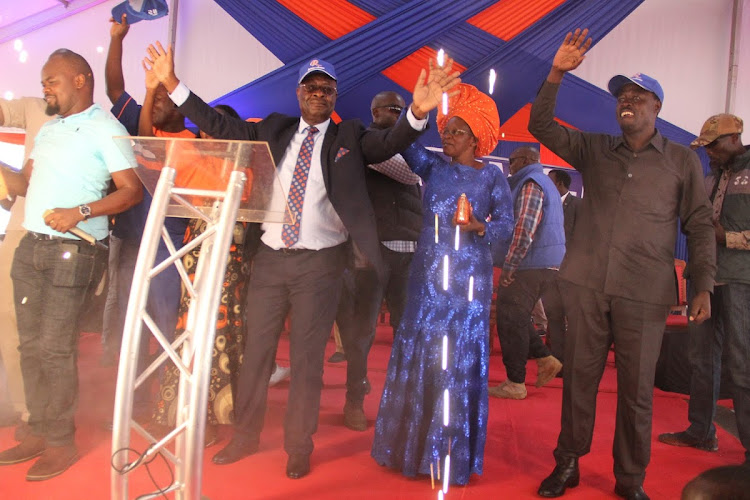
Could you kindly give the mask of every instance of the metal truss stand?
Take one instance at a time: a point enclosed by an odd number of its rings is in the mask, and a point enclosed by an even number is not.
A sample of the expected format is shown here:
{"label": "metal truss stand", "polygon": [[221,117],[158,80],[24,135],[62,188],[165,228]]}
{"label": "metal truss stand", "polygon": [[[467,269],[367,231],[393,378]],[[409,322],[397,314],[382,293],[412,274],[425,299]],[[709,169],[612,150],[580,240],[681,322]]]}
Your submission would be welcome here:
{"label": "metal truss stand", "polygon": [[[176,500],[199,500],[201,496],[203,449],[206,413],[212,354],[220,296],[236,219],[246,178],[242,170],[232,172],[225,192],[179,188],[174,186],[175,172],[173,168],[163,167],[155,190],[135,268],[124,328],[115,400],[112,446],[111,499],[124,500],[128,498],[128,474],[161,453],[175,467],[175,482],[165,490],[139,496],[139,498],[156,498],[169,491],[174,491]],[[169,358],[180,370],[176,427],[163,438],[158,440],[132,419],[133,391],[146,382]],[[191,299],[186,328],[183,334],[170,342],[173,332],[161,332],[145,310],[151,279],[174,264]],[[169,199],[195,211],[194,217],[206,220],[208,226],[204,232],[177,252],[164,226]],[[142,373],[136,374],[144,322],[164,351]],[[183,199],[181,195],[209,196],[217,198],[212,215],[205,215]],[[201,252],[193,282],[188,277],[180,258],[201,244]],[[136,455],[130,451],[131,431],[136,431],[150,443],[150,447]],[[161,236],[169,250],[170,257],[159,263],[154,263]],[[175,453],[170,452],[165,446],[175,440]]]}

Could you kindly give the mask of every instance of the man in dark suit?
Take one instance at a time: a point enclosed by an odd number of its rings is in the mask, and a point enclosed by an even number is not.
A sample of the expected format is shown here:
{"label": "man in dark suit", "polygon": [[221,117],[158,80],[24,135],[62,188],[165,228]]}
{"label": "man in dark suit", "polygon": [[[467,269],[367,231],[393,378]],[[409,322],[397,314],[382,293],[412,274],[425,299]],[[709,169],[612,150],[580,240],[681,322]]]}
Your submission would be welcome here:
{"label": "man in dark suit", "polygon": [[[567,327],[564,307],[557,280],[549,286],[542,299],[548,321],[548,344],[552,353],[558,360],[563,361],[565,334]],[[578,210],[583,200],[570,193],[571,176],[563,170],[550,170],[548,175],[555,185],[560,194],[563,206],[564,224],[564,229],[566,241],[566,248],[571,240],[576,222]]]}
{"label": "man in dark suit", "polygon": [[[331,119],[337,97],[337,79],[333,65],[315,58],[301,67],[296,92],[302,118],[273,113],[259,123],[249,123],[219,114],[190,91],[175,77],[172,53],[158,45],[149,47],[146,60],[183,114],[213,138],[268,141],[283,191],[288,189],[287,203],[296,216],[296,224],[262,224],[258,250],[255,254],[246,307],[247,340],[235,404],[235,436],[212,460],[217,464],[232,463],[257,452],[265,413],[268,382],[280,333],[288,312],[291,318],[290,351],[292,375],[285,421],[285,449],[289,457],[286,470],[287,477],[297,479],[309,473],[309,457],[313,449],[312,436],[317,428],[325,346],[335,318],[344,268],[353,241],[382,277],[384,273],[373,211],[365,181],[365,165],[384,161],[404,149],[416,139],[425,127],[429,111],[441,102],[443,94],[459,82],[450,60],[442,67],[430,67],[429,78],[423,70],[414,91],[413,103],[392,128],[381,130],[366,130],[359,120],[349,120],[336,124]],[[283,209],[285,199],[271,201]]]}
{"label": "man in dark suit", "polygon": [[550,170],[548,175],[552,180],[560,194],[563,205],[564,219],[564,225],[566,241],[570,240],[572,236],[576,221],[577,212],[579,207],[583,200],[569,191],[572,179],[570,175],[563,170],[556,170]]}

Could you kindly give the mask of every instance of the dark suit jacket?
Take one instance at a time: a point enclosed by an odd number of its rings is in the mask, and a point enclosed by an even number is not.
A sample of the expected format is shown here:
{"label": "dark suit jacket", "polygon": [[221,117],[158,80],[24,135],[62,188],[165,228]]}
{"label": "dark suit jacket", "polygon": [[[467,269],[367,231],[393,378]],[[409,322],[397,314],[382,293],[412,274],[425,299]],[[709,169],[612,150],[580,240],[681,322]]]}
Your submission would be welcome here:
{"label": "dark suit jacket", "polygon": [[[366,186],[365,169],[367,164],[382,162],[409,146],[422,133],[413,129],[406,118],[402,116],[393,128],[381,130],[366,129],[359,120],[345,120],[338,124],[330,122],[323,142],[321,162],[323,176],[328,197],[354,242],[383,277],[384,272],[376,229],[375,217]],[[278,166],[298,126],[300,118],[274,113],[258,123],[250,123],[219,114],[192,92],[184,104],[179,107],[180,112],[203,131],[216,138],[225,139],[262,141],[268,142],[274,161]],[[260,231],[258,227],[248,233],[254,238],[260,238]],[[337,160],[338,153],[345,150],[349,151]],[[248,241],[248,246],[253,246],[258,241]]]}
{"label": "dark suit jacket", "polygon": [[564,228],[566,243],[571,240],[577,217],[577,212],[582,202],[582,199],[575,196],[570,191],[563,203]]}

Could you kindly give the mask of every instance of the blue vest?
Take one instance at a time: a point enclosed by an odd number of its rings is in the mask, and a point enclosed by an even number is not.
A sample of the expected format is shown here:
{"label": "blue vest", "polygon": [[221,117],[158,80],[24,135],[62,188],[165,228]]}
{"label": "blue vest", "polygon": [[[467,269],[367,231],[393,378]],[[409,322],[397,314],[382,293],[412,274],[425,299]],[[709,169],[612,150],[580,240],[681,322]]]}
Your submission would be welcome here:
{"label": "blue vest", "polygon": [[534,234],[533,241],[526,255],[517,269],[534,269],[559,268],[565,254],[564,218],[561,198],[554,184],[544,172],[541,164],[537,163],[526,166],[508,179],[511,190],[511,194],[515,204],[523,186],[527,181],[532,180],[542,188],[544,194],[542,207],[543,213],[541,220]]}

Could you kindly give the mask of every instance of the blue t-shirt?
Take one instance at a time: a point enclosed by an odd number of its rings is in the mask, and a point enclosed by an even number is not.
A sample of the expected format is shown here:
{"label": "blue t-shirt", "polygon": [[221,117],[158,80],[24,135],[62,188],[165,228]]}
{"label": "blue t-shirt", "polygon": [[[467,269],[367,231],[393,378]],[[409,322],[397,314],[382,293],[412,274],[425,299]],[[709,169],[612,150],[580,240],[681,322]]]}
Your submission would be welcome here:
{"label": "blue t-shirt", "polygon": [[[142,202],[119,214],[115,218],[113,234],[120,239],[141,241],[141,239],[152,200],[151,194],[143,187],[143,198]],[[123,92],[113,106],[111,111],[114,115],[127,130],[128,134],[134,136],[138,136],[138,125],[141,107],[127,92]],[[187,227],[188,219],[169,217],[165,218],[165,226],[176,245],[181,246]]]}
{"label": "blue t-shirt", "polygon": [[[111,173],[131,168],[132,157],[126,157],[113,140],[113,136],[127,135],[127,131],[111,114],[95,104],[84,111],[67,117],[56,117],[42,126],[37,135],[30,157],[34,162],[26,197],[24,227],[29,231],[74,239],[72,235],[57,232],[45,224],[43,215],[46,210],[56,208],[70,208],[97,201],[105,196],[111,179]],[[78,227],[100,240],[108,236],[108,221],[106,215],[79,222]]]}

